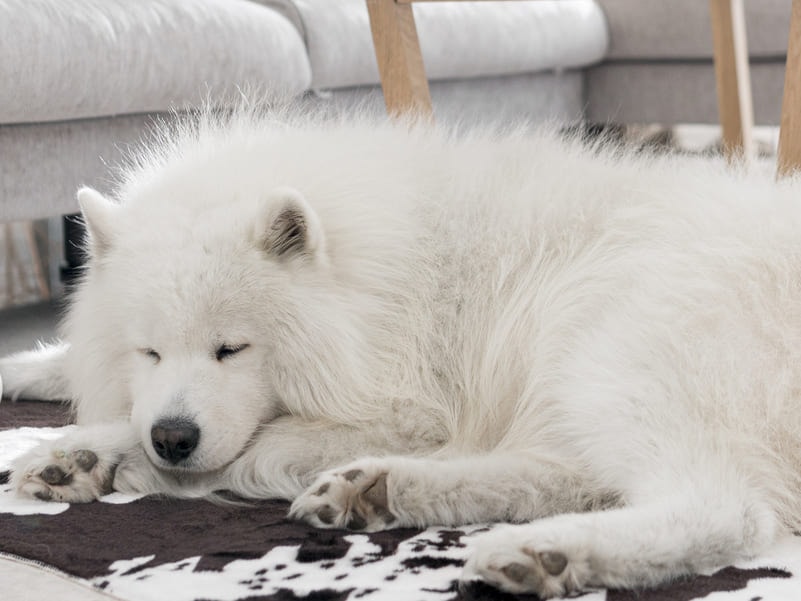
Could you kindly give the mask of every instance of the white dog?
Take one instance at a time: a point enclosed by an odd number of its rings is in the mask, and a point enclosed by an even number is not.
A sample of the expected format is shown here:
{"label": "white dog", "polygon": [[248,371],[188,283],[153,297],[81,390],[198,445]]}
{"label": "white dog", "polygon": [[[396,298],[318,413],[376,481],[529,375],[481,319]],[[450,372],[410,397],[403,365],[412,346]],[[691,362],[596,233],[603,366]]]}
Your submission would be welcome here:
{"label": "white dog", "polygon": [[596,586],[641,587],[720,566],[761,551],[783,532],[801,528],[801,191],[794,181],[783,184],[690,159],[631,156],[525,131],[454,136],[435,128],[373,122],[237,116],[225,125],[209,119],[165,137],[128,172],[113,201],[86,187],[77,193],[89,232],[90,262],[63,324],[63,343],[2,359],[0,369],[9,397],[71,398],[79,428],[63,439],[44,444],[18,461],[12,479],[21,494],[52,500],[89,501],[113,489],[201,497],[224,488],[249,498],[279,497],[294,500],[290,514],[319,527],[363,530],[490,521],[516,522],[480,538],[463,574],[513,592],[532,591],[546,598]]}

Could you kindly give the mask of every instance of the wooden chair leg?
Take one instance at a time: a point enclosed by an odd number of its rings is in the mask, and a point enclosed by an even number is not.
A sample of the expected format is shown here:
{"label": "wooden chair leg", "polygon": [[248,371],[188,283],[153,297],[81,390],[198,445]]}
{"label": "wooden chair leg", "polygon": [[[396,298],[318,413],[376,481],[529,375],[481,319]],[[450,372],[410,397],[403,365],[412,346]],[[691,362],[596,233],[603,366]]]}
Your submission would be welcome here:
{"label": "wooden chair leg", "polygon": [[789,36],[780,128],[778,154],[778,177],[784,177],[801,168],[801,0],[793,0]]}
{"label": "wooden chair leg", "polygon": [[411,4],[399,4],[394,0],[367,0],[367,6],[384,97],[388,112],[391,116],[414,115],[431,118],[433,112],[429,89],[424,67]]}
{"label": "wooden chair leg", "polygon": [[724,152],[729,159],[753,156],[754,146],[752,131],[753,127],[753,111],[744,13],[742,0],[710,0],[710,14],[713,34],[714,58],[719,114],[722,130]]}

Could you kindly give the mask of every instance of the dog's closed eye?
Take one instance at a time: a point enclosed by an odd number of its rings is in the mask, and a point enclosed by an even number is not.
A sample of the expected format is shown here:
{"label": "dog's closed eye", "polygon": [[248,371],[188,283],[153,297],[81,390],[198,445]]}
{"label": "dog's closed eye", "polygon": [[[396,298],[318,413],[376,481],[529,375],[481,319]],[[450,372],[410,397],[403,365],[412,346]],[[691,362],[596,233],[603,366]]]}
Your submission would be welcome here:
{"label": "dog's closed eye", "polygon": [[215,353],[215,357],[217,361],[222,361],[244,350],[250,346],[249,344],[245,344],[231,345],[223,344],[216,349]]}
{"label": "dog's closed eye", "polygon": [[140,348],[139,351],[141,353],[155,362],[153,363],[158,363],[161,359],[160,353],[151,348]]}

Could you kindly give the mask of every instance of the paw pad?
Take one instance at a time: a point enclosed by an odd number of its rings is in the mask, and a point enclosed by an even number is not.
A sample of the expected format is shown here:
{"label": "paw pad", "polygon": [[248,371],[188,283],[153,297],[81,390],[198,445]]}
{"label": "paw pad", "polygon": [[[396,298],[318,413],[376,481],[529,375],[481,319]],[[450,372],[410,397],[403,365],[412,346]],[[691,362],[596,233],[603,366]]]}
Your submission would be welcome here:
{"label": "paw pad", "polygon": [[84,449],[73,451],[72,456],[74,461],[77,466],[84,471],[89,471],[98,463],[98,457],[94,452]]}
{"label": "paw pad", "polygon": [[562,553],[558,552],[543,552],[537,554],[541,564],[547,573],[552,576],[558,576],[564,571],[567,566],[568,561],[566,556]]}
{"label": "paw pad", "polygon": [[53,485],[68,485],[72,480],[72,474],[65,472],[59,465],[49,465],[40,472],[41,479],[48,484]]}

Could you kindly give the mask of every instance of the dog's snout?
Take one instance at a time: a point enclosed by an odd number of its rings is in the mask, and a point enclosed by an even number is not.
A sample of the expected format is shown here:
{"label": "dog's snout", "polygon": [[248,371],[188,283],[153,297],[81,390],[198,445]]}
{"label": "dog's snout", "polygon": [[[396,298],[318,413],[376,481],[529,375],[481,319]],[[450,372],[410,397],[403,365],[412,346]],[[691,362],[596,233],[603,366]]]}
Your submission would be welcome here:
{"label": "dog's snout", "polygon": [[170,418],[157,421],[151,429],[151,442],[158,456],[173,464],[177,464],[190,456],[197,446],[200,438],[200,430],[194,421],[183,418]]}

